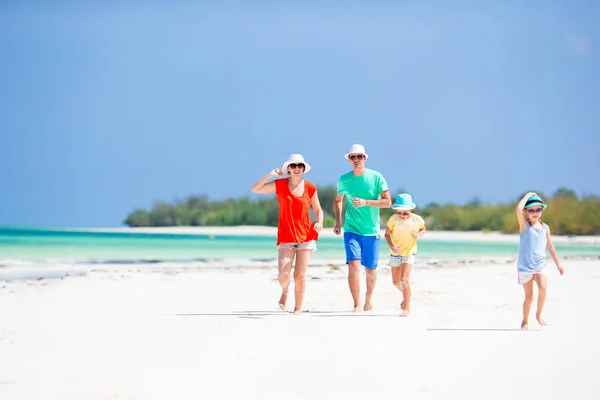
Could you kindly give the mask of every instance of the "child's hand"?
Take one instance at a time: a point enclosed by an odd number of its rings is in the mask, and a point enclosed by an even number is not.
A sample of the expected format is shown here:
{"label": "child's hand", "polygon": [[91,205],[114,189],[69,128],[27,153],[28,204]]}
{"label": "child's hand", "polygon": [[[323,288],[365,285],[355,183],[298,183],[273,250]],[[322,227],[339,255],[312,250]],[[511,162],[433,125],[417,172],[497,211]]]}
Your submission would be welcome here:
{"label": "child's hand", "polygon": [[559,265],[557,266],[559,274],[562,275],[565,273],[565,268],[561,265]]}
{"label": "child's hand", "polygon": [[412,234],[413,238],[418,238],[420,237],[420,233],[419,232],[415,232],[413,233]]}
{"label": "child's hand", "polygon": [[398,246],[391,246],[390,248],[391,252],[395,253],[399,253],[400,251],[400,247]]}

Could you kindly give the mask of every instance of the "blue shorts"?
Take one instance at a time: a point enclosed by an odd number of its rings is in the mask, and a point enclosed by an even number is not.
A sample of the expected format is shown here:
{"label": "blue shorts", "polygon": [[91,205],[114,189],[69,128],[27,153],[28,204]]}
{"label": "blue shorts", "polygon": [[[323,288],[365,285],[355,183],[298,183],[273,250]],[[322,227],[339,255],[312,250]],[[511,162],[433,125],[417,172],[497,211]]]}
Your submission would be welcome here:
{"label": "blue shorts", "polygon": [[367,236],[361,235],[351,232],[344,232],[344,241],[346,256],[346,261],[347,265],[350,261],[357,260],[361,260],[361,264],[368,269],[374,269],[378,266],[380,236],[378,235]]}

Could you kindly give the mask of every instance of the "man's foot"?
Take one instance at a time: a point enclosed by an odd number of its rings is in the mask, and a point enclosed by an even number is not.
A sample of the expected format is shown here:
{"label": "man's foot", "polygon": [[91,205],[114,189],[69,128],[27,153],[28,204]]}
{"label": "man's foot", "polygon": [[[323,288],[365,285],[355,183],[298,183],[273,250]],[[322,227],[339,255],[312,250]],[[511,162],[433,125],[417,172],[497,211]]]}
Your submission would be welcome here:
{"label": "man's foot", "polygon": [[523,330],[527,330],[529,329],[528,326],[528,322],[526,321],[522,321],[521,325],[521,329]]}
{"label": "man's foot", "polygon": [[543,316],[539,315],[536,315],[536,318],[539,324],[543,326],[547,326],[548,325],[544,319]]}
{"label": "man's foot", "polygon": [[410,313],[411,312],[407,309],[403,309],[399,316],[402,317],[408,317]]}

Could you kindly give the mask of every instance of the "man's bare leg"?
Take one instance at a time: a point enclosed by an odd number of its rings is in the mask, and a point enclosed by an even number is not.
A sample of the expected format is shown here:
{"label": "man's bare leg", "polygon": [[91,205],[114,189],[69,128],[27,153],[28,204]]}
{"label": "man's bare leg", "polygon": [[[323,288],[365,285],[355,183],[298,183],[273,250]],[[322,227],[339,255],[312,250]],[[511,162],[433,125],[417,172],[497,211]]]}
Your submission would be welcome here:
{"label": "man's bare leg", "polygon": [[280,285],[282,289],[282,293],[279,302],[279,306],[281,310],[285,310],[290,282],[290,278],[292,266],[295,254],[295,249],[280,248],[278,251],[278,278]]}
{"label": "man's bare leg", "polygon": [[523,305],[523,319],[521,325],[521,329],[526,330],[528,329],[528,320],[533,300],[533,285],[534,279],[530,279],[527,283],[523,284],[524,291],[525,293],[525,297]]}
{"label": "man's bare leg", "polygon": [[294,277],[295,299],[295,303],[294,314],[300,314],[302,310],[303,299],[305,290],[305,280],[308,263],[312,250],[298,250],[296,253],[296,260],[294,268]]}
{"label": "man's bare leg", "polygon": [[542,315],[543,307],[544,307],[547,293],[547,276],[543,274],[534,274],[533,279],[537,285],[538,289],[537,305],[536,318],[539,324],[543,326],[547,324]]}
{"label": "man's bare leg", "polygon": [[353,311],[358,313],[360,310],[360,275],[359,271],[361,260],[351,260],[348,264],[348,282],[354,304]]}
{"label": "man's bare leg", "polygon": [[366,291],[365,300],[364,311],[372,311],[372,303],[371,298],[376,284],[377,278],[377,272],[376,268],[372,269],[365,268],[366,276]]}

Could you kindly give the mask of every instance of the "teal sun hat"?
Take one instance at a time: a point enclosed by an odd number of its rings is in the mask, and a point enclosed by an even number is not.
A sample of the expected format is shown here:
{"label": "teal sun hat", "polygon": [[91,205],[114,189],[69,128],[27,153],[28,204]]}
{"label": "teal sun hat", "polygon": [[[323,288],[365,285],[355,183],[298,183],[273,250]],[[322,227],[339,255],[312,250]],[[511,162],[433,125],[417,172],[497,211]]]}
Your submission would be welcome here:
{"label": "teal sun hat", "polygon": [[416,208],[416,204],[413,202],[412,197],[410,194],[404,193],[400,193],[402,194],[397,195],[396,202],[392,204],[391,208],[397,210],[411,210]]}
{"label": "teal sun hat", "polygon": [[524,208],[525,209],[535,206],[541,206],[544,210],[547,206],[548,205],[544,204],[540,196],[536,195],[533,195],[528,198]]}

